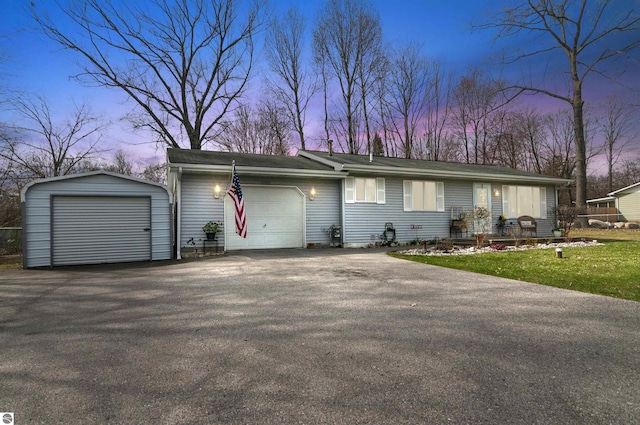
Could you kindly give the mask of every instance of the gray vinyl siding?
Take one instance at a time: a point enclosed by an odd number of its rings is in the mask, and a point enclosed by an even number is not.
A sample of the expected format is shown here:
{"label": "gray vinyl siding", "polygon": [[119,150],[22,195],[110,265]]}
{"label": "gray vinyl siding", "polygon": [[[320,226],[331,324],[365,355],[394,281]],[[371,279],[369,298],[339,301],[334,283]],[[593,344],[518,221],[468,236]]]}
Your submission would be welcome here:
{"label": "gray vinyl siding", "polygon": [[[345,212],[345,228],[343,234],[345,244],[357,246],[370,243],[379,242],[387,222],[392,222],[396,232],[396,240],[402,243],[417,239],[448,238],[452,206],[458,206],[466,210],[473,208],[473,183],[487,183],[480,180],[475,182],[458,180],[432,180],[444,182],[444,211],[403,211],[403,180],[430,180],[417,177],[400,178],[396,177],[385,177],[386,204],[364,203],[344,204]],[[502,213],[502,183],[492,183],[491,190],[492,232],[497,232],[497,225],[498,218]],[[551,235],[551,217],[545,220],[538,220],[538,235]],[[555,187],[546,185],[547,208],[555,205]],[[493,193],[496,189],[501,193],[497,196]]]}
{"label": "gray vinyl siding", "polygon": [[[202,240],[207,237],[202,230],[202,226],[210,220],[224,220],[224,209],[223,196],[229,185],[229,175],[198,174],[184,173],[182,177],[180,209],[181,214],[180,248],[194,248],[202,249]],[[244,175],[239,174],[240,181],[242,186],[253,186],[266,185],[296,187],[306,196],[306,243],[329,244],[328,228],[333,224],[341,224],[340,185],[340,180],[326,179],[298,179]],[[213,199],[213,189],[217,183],[221,188],[221,195],[219,199]],[[312,186],[317,190],[315,200],[311,201],[308,196]],[[220,248],[224,247],[224,231],[217,236]],[[191,238],[195,241],[195,246],[187,243]]]}
{"label": "gray vinyl siding", "polygon": [[619,212],[622,214],[622,219],[628,221],[636,221],[640,220],[640,191],[630,193],[617,195],[619,196],[618,203]]}
{"label": "gray vinyl siding", "polygon": [[92,196],[151,196],[152,239],[151,244],[153,260],[171,259],[171,215],[168,192],[161,187],[107,175],[91,175],[35,184],[27,189],[22,203],[23,213],[23,251],[25,267],[45,267],[51,265],[51,199],[53,195]]}

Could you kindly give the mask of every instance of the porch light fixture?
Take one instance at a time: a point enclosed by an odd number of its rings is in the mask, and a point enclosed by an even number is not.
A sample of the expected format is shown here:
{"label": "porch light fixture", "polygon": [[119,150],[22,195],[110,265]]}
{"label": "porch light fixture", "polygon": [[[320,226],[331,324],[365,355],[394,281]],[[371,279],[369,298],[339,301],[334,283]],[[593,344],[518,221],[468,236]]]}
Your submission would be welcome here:
{"label": "porch light fixture", "polygon": [[496,197],[500,196],[500,192],[499,189],[494,189],[493,193]]}
{"label": "porch light fixture", "polygon": [[309,198],[312,202],[315,199],[316,195],[316,191],[315,187],[312,187],[309,193]]}
{"label": "porch light fixture", "polygon": [[216,184],[213,191],[214,193],[214,197],[215,199],[219,199],[220,198],[221,188],[219,184]]}

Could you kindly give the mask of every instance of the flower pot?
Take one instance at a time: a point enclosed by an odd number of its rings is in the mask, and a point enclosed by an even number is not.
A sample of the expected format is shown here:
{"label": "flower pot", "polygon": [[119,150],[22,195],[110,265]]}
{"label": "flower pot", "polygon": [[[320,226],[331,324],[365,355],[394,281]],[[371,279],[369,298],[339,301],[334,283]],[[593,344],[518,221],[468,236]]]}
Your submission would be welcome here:
{"label": "flower pot", "polygon": [[210,240],[215,240],[216,234],[215,232],[207,232],[206,235],[207,239]]}
{"label": "flower pot", "polygon": [[560,238],[562,235],[562,231],[560,230],[553,230],[553,234],[555,238]]}

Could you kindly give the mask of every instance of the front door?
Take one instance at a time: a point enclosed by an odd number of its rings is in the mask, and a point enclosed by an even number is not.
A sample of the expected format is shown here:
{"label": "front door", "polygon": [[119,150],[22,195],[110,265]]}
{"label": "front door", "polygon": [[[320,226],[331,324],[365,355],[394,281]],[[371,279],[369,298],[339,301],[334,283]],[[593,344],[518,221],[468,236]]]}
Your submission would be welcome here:
{"label": "front door", "polygon": [[[473,188],[473,206],[486,208],[491,213],[491,184],[485,183],[474,183]],[[474,229],[474,233],[479,233],[475,229],[480,229],[481,227],[485,227],[486,232],[491,232],[491,227],[492,219],[490,216],[486,223],[478,223],[474,222]]]}

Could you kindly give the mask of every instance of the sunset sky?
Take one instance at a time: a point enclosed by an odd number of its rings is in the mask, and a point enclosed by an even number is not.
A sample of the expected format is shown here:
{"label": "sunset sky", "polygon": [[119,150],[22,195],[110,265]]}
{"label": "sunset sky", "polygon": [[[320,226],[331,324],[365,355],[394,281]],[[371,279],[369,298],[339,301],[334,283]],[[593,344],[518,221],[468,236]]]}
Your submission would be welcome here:
{"label": "sunset sky", "polygon": [[[116,89],[83,86],[72,78],[80,69],[74,60],[79,59],[34,31],[34,25],[26,11],[30,1],[0,0],[3,12],[0,18],[0,54],[6,59],[1,69],[5,88],[46,96],[57,113],[63,115],[74,103],[88,102],[94,111],[110,118],[113,124],[106,138],[115,149],[121,148],[142,162],[154,161],[164,157],[164,152],[147,142],[147,135],[133,133],[128,123],[120,119],[130,108],[125,96]],[[551,78],[557,73],[558,63],[538,61],[524,62],[503,69],[496,58],[502,51],[510,52],[520,44],[532,43],[531,39],[524,38],[493,41],[494,33],[489,30],[472,30],[470,24],[489,21],[492,12],[498,11],[503,1],[449,0],[401,0],[391,1],[377,0],[372,2],[379,12],[385,41],[390,44],[405,41],[423,42],[425,54],[442,62],[448,70],[459,76],[477,65],[496,78],[500,76],[513,80],[525,75],[545,80],[548,87],[562,84],[562,78]],[[587,101],[595,104],[609,92],[637,100],[640,89],[640,65],[637,59],[640,55],[638,50],[636,56],[622,78],[616,78],[625,85],[616,84],[601,78],[592,78],[585,87]],[[295,3],[306,16],[309,24],[309,33],[324,0],[305,0],[297,2],[273,1],[276,12],[282,12]],[[528,96],[520,100],[523,104],[531,101],[545,110],[557,109],[565,104],[545,98]],[[34,7],[50,7],[53,0],[33,0]],[[308,117],[311,127],[321,119],[320,113],[311,112]],[[256,74],[253,79],[253,89],[258,87],[263,76]],[[7,121],[9,114],[3,110],[2,120]],[[628,5],[631,1],[621,1],[620,4]],[[617,74],[620,69],[611,69]]]}

